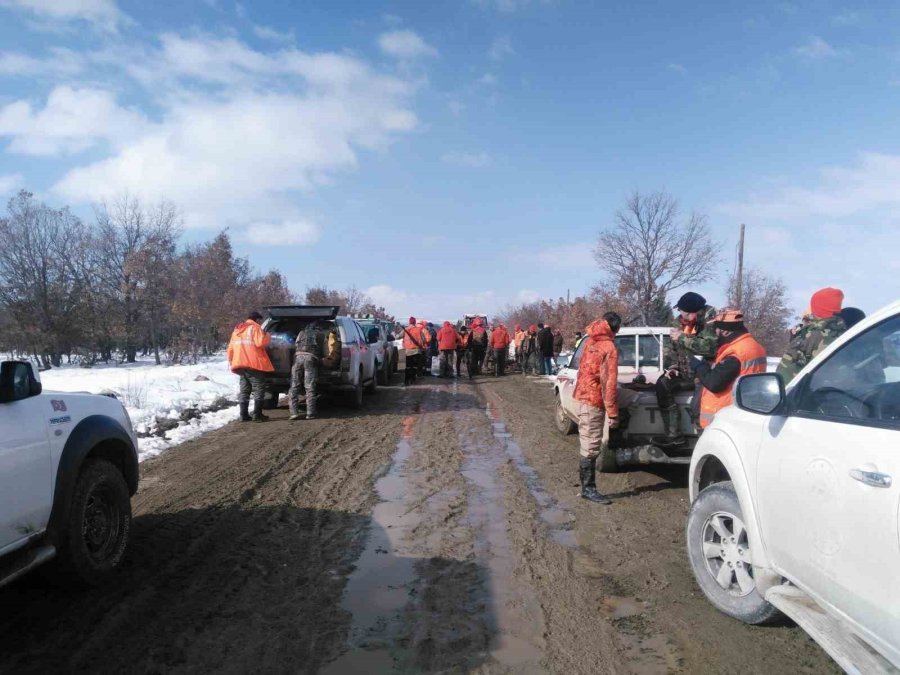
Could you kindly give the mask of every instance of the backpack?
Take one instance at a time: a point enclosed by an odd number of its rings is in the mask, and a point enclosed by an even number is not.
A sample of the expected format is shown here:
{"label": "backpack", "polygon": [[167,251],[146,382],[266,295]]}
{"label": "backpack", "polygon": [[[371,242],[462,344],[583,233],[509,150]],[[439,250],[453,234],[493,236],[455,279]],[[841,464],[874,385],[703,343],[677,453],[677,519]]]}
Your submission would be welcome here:
{"label": "backpack", "polygon": [[472,329],[471,334],[471,340],[473,346],[477,346],[486,347],[488,343],[488,337],[487,332],[482,328],[478,327]]}

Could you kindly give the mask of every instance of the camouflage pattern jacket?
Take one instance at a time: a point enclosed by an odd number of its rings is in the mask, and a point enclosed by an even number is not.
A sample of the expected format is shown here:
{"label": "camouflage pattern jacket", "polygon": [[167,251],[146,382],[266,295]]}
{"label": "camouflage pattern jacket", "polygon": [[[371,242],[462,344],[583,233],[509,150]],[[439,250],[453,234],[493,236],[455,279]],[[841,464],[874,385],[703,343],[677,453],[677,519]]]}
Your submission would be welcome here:
{"label": "camouflage pattern jacket", "polygon": [[[691,378],[693,370],[692,365],[693,357],[696,355],[711,361],[715,359],[718,347],[713,321],[718,309],[708,305],[699,313],[694,333],[689,335],[684,333],[676,340],[670,342],[665,357],[665,364],[667,368],[677,368],[684,377]],[[683,329],[677,318],[671,326]]]}
{"label": "camouflage pattern jacket", "polygon": [[787,350],[783,356],[777,370],[787,384],[814,358],[838,337],[848,329],[840,316],[836,315],[826,319],[815,318],[805,324],[801,325],[791,339]]}

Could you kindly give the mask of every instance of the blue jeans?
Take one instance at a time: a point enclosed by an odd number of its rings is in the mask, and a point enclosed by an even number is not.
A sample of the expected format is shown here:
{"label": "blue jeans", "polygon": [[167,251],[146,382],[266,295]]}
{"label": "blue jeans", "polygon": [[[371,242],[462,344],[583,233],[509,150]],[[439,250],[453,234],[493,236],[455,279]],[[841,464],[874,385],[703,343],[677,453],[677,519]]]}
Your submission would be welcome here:
{"label": "blue jeans", "polygon": [[552,357],[542,357],[542,375],[551,375],[552,373],[553,365],[552,361]]}

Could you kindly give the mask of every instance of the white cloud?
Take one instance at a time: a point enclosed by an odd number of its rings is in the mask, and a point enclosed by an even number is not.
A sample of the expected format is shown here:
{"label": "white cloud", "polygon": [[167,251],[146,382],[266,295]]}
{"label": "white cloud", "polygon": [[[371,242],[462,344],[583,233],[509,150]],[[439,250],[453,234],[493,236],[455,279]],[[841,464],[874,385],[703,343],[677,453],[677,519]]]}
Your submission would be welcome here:
{"label": "white cloud", "polygon": [[485,73],[478,79],[477,83],[487,86],[493,86],[497,84],[498,80],[494,74],[490,73]]}
{"label": "white cloud", "polygon": [[438,55],[437,50],[424,41],[418,34],[410,30],[395,30],[383,33],[378,38],[378,45],[385,54],[399,59],[410,60],[422,57],[433,57]]}
{"label": "white cloud", "polygon": [[539,270],[543,269],[562,270],[591,269],[596,267],[596,263],[593,257],[592,245],[577,244],[567,244],[531,251],[513,251],[510,256],[514,262],[521,265],[534,266]]}
{"label": "white cloud", "polygon": [[502,13],[513,13],[533,4],[538,4],[547,5],[552,4],[553,0],[472,0],[473,4],[477,5],[483,9],[493,9]]}
{"label": "white cloud", "polygon": [[269,223],[253,223],[247,227],[241,238],[252,244],[262,246],[285,246],[308,245],[316,243],[320,237],[320,230],[314,222],[307,220],[285,221],[277,224]]}
{"label": "white cloud", "polygon": [[407,317],[412,316],[422,319],[438,322],[446,320],[455,321],[467,313],[487,313],[490,319],[501,307],[500,299],[494,291],[464,293],[428,293],[410,292],[395,288],[387,284],[378,284],[363,290],[367,295],[372,298],[376,305],[384,306],[388,312],[404,321]]}
{"label": "white cloud", "polygon": [[284,32],[280,32],[271,27],[262,25],[254,25],[253,30],[254,34],[261,39],[276,42],[293,42],[295,38],[293,30]]}
{"label": "white cloud", "polygon": [[846,11],[831,17],[831,23],[836,26],[846,27],[847,26],[856,26],[863,23],[863,17],[861,13],[857,11]]}
{"label": "white cloud", "polygon": [[667,69],[677,73],[683,75],[687,73],[687,68],[681,64],[673,62],[667,65]]}
{"label": "white cloud", "polygon": [[0,8],[21,11],[41,21],[56,23],[62,23],[74,21],[84,21],[103,31],[116,32],[119,27],[132,23],[130,19],[119,9],[115,0],[0,0]]}
{"label": "white cloud", "polygon": [[50,49],[50,56],[43,58],[37,58],[24,54],[12,52],[0,53],[0,75],[15,76],[37,76],[46,75],[58,77],[70,77],[80,74],[84,68],[84,59],[77,53],[68,49],[55,47]]}
{"label": "white cloud", "polygon": [[346,54],[305,52],[291,48],[269,53],[255,50],[238,40],[200,35],[190,38],[167,33],[156,48],[120,47],[91,57],[107,69],[119,68],[144,87],[156,114],[152,121],[125,107],[106,90],[56,87],[42,108],[21,100],[0,108],[0,136],[12,139],[8,150],[33,154],[73,153],[89,148],[107,150],[105,157],[72,168],[52,187],[57,196],[79,204],[112,198],[126,191],[149,200],[165,198],[180,204],[188,227],[235,226],[258,222],[262,213],[266,223],[298,221],[293,204],[297,191],[310,191],[357,167],[361,150],[381,150],[418,124],[409,104],[416,86],[408,80],[379,73],[363,60]]}
{"label": "white cloud", "polygon": [[536,291],[529,289],[521,289],[517,294],[516,299],[519,304],[532,303],[537,301],[541,299],[541,294]]}
{"label": "white cloud", "polygon": [[490,49],[488,53],[491,59],[496,61],[500,61],[516,53],[512,46],[511,40],[509,36],[497,36],[493,41]]}
{"label": "white cloud", "polygon": [[8,195],[21,188],[24,186],[24,177],[20,174],[8,174],[4,175],[0,175],[0,196]]}
{"label": "white cloud", "polygon": [[831,45],[822,38],[818,36],[811,36],[805,43],[795,48],[794,53],[806,59],[813,60],[821,60],[836,56],[838,53]]}
{"label": "white cloud", "polygon": [[145,118],[139,113],[120,107],[111,93],[104,90],[88,88],[76,89],[66,86],[59,86],[51,91],[43,108],[37,111],[28,101],[17,101],[0,108],[0,137],[11,137],[8,152],[28,155],[49,156],[82,152],[102,141],[107,141],[118,145],[140,133],[148,124]]}
{"label": "white cloud", "polygon": [[457,152],[448,152],[443,155],[441,159],[445,163],[455,166],[471,168],[480,168],[488,166],[492,163],[492,157],[486,152],[473,153]]}

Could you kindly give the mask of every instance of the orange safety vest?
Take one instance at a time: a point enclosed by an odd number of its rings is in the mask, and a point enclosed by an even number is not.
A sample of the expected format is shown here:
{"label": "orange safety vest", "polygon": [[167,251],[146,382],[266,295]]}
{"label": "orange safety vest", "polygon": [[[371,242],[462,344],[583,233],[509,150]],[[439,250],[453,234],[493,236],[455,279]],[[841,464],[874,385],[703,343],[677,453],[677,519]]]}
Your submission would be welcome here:
{"label": "orange safety vest", "polygon": [[403,348],[406,350],[424,350],[426,343],[423,333],[424,332],[420,326],[416,325],[404,326],[403,333]]}
{"label": "orange safety vest", "polygon": [[255,321],[248,319],[235,327],[230,339],[227,349],[227,356],[231,371],[235,373],[248,369],[263,372],[274,372],[273,366],[265,348],[269,344],[271,336],[263,331]]}
{"label": "orange safety vest", "polygon": [[[728,357],[736,357],[742,366],[738,377],[749,374],[766,372],[767,365],[766,352],[765,348],[756,341],[751,334],[745,333],[719,349],[714,364],[718,364]],[[732,386],[721,392],[715,393],[703,388],[700,403],[700,428],[705,428],[711,424],[717,412],[733,403]]]}

